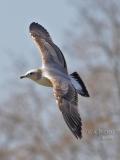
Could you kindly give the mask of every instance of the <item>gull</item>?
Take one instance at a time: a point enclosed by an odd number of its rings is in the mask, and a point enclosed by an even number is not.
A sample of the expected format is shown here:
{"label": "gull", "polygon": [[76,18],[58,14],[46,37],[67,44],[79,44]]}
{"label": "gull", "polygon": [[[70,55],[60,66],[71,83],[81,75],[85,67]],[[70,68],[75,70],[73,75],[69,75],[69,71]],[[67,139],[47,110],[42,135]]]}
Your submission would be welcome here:
{"label": "gull", "polygon": [[77,72],[73,72],[72,74],[68,74],[68,71],[66,62],[64,57],[60,49],[54,43],[50,35],[46,29],[41,25],[37,23],[34,22],[30,24],[29,29],[30,34],[33,40],[37,46],[40,52],[42,60],[42,67],[37,69],[33,69],[29,71],[20,77],[21,79],[24,78],[28,78],[34,81],[40,85],[53,88],[53,95],[55,96],[58,107],[61,112],[66,123],[69,128],[73,134],[77,139],[82,137],[82,124],[80,115],[78,111],[78,93],[82,96],[89,97],[89,94],[86,88],[84,83],[81,78]]}

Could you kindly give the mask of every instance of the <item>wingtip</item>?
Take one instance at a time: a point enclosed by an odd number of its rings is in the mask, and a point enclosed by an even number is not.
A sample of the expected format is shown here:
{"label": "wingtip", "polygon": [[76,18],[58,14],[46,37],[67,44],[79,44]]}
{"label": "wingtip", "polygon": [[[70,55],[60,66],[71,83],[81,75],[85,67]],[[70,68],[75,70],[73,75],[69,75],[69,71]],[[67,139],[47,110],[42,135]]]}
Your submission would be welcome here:
{"label": "wingtip", "polygon": [[75,136],[75,133],[74,136],[78,139],[76,140],[82,139],[82,133],[80,131],[78,134],[77,132]]}
{"label": "wingtip", "polygon": [[50,35],[46,29],[41,25],[35,22],[32,22],[29,27],[29,31],[32,36],[35,37],[37,36],[42,37],[47,40],[51,40],[52,42]]}
{"label": "wingtip", "polygon": [[73,114],[69,113],[65,114],[67,113],[62,112],[63,116],[64,119],[69,128],[72,132],[76,139],[81,139],[82,137],[82,123],[79,113],[78,113],[73,116]]}
{"label": "wingtip", "polygon": [[35,29],[39,27],[39,24],[35,22],[32,22],[29,27],[29,29],[31,32],[34,28]]}
{"label": "wingtip", "polygon": [[30,32],[36,30],[40,30],[44,32],[48,33],[46,29],[41,25],[35,22],[32,22],[29,27]]}
{"label": "wingtip", "polygon": [[77,139],[81,139],[82,137],[82,123],[79,124],[81,125],[79,125],[77,130],[76,131],[76,135],[75,135]]}

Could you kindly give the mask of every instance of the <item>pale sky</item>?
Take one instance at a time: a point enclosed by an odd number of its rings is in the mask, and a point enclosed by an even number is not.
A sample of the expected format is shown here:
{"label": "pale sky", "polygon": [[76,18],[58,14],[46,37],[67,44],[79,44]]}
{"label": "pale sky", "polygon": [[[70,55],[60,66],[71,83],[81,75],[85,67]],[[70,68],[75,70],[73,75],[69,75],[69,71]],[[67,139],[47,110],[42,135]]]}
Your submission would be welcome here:
{"label": "pale sky", "polygon": [[0,18],[1,22],[0,31],[0,48],[4,49],[5,48],[11,48],[17,51],[18,50],[22,48],[27,48],[26,44],[27,45],[29,46],[29,42],[28,29],[30,23],[34,21],[37,22],[46,27],[51,34],[54,39],[59,43],[62,44],[63,32],[71,23],[70,23],[74,17],[74,13],[75,11],[71,5],[70,6],[67,0],[59,0],[61,1],[53,0],[49,0],[51,1],[45,0],[37,0],[33,1],[27,0],[19,0],[21,1],[13,0],[5,0],[1,2],[0,3]]}

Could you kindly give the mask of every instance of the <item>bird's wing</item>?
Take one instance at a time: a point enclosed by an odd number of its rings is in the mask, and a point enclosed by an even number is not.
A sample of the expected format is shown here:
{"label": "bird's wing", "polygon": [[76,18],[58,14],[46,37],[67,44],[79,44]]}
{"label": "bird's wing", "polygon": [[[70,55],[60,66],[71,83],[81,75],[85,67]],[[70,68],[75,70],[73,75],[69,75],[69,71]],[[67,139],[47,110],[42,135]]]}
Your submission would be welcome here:
{"label": "bird's wing", "polygon": [[60,110],[62,113],[64,119],[69,128],[72,132],[76,138],[82,138],[82,124],[80,116],[78,112],[78,106],[77,108],[78,102],[78,95],[76,91],[72,85],[68,85],[66,89],[66,86],[65,88],[59,87],[57,88],[54,84],[53,86],[54,96],[56,97],[56,101],[58,105]]}
{"label": "bird's wing", "polygon": [[42,57],[42,61],[43,65],[47,65],[49,62],[49,64],[51,63],[52,64],[57,63],[57,65],[59,65],[64,68],[65,72],[67,72],[67,67],[65,59],[61,51],[53,42],[50,36],[50,35],[44,27],[37,23],[33,22],[34,23],[31,23],[29,28],[31,36],[32,36],[33,40],[34,40],[38,47],[41,51]]}

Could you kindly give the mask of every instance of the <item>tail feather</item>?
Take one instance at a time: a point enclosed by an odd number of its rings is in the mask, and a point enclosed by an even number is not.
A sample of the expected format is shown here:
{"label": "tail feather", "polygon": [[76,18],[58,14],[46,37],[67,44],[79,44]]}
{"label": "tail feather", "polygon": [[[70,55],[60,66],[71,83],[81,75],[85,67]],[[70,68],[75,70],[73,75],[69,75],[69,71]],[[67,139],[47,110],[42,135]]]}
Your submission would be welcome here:
{"label": "tail feather", "polygon": [[77,91],[79,95],[80,94],[82,96],[89,97],[90,96],[83,81],[77,72],[72,72],[74,73],[70,74],[71,82],[72,80],[73,85]]}

